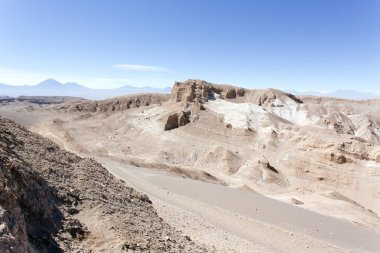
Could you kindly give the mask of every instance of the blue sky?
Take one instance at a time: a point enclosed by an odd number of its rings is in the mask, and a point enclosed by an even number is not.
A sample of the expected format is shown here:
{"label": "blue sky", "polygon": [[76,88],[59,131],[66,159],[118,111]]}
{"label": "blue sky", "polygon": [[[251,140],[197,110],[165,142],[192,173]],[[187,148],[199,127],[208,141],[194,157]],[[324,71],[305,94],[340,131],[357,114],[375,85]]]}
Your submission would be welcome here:
{"label": "blue sky", "polygon": [[380,0],[253,0],[249,1],[219,0],[171,0],[152,1],[140,0],[121,1],[79,0],[0,0],[0,83],[17,85],[38,83],[44,79],[51,77],[63,82],[73,81],[92,88],[110,88],[126,85],[163,87],[172,85],[174,81],[195,78],[217,83],[227,83],[252,88],[264,88],[269,87],[302,91],[331,91],[337,89],[348,89],[380,93]]}

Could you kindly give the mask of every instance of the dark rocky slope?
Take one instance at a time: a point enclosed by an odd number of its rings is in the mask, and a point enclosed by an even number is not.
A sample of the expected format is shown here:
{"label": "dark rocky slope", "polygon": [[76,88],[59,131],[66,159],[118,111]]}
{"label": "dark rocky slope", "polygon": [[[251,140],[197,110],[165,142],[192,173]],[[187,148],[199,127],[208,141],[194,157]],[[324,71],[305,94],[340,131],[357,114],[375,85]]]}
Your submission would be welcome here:
{"label": "dark rocky slope", "polygon": [[[116,179],[104,168],[98,163],[90,159],[84,159],[61,149],[53,142],[29,131],[9,120],[0,117],[0,252],[95,252],[100,248],[125,252],[135,251],[140,252],[205,252],[206,250],[172,228],[159,217],[153,207],[148,197],[127,186],[125,182]],[[104,246],[105,242],[100,239],[95,240],[93,234],[101,235],[112,233],[119,243]],[[85,223],[91,220],[97,223],[96,227]],[[82,211],[87,215],[85,220],[81,215]]]}

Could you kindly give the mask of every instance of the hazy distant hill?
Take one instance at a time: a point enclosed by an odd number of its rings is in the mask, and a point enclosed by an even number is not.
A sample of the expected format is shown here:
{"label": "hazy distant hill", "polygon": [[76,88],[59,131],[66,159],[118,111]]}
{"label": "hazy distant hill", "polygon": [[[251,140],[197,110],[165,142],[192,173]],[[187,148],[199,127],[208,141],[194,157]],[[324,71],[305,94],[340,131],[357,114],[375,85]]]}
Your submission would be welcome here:
{"label": "hazy distant hill", "polygon": [[36,85],[11,86],[13,85],[0,84],[0,96],[8,96],[12,97],[25,96],[64,96],[79,97],[91,99],[102,99],[110,97],[119,96],[134,93],[170,93],[171,89],[170,87],[162,88],[144,87],[140,87],[124,86],[119,88],[113,89],[93,89],[82,86],[76,83],[67,83],[63,84],[53,79],[48,79]]}
{"label": "hazy distant hill", "polygon": [[[0,84],[0,97],[10,96],[8,97],[29,96],[61,96],[80,97],[90,99],[103,99],[111,97],[125,95],[135,93],[170,93],[172,88],[168,87],[162,88],[125,86],[113,89],[93,89],[85,87],[73,82],[63,84],[53,79],[48,79],[36,85],[11,86],[13,85]],[[325,93],[312,91],[306,92],[299,92],[295,90],[287,90],[286,92],[296,95],[303,95],[324,96],[341,98],[352,99],[371,99],[380,98],[380,94],[369,93],[350,90],[337,90],[333,92]]]}
{"label": "hazy distant hill", "polygon": [[306,92],[300,92],[293,90],[287,90],[287,92],[288,92],[295,95],[303,95],[322,96],[333,97],[351,99],[373,99],[380,98],[380,94],[378,94],[363,92],[351,90],[337,90],[332,92],[326,93],[312,91]]}

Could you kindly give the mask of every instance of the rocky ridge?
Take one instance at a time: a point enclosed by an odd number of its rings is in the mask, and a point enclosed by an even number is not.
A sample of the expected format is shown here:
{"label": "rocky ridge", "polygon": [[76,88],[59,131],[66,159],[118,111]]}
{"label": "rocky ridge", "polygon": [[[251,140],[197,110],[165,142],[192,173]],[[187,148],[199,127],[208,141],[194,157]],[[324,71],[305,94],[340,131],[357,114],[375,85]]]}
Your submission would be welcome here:
{"label": "rocky ridge", "polygon": [[215,94],[221,98],[235,102],[248,102],[259,105],[263,105],[272,102],[274,99],[282,97],[288,97],[290,98],[298,103],[302,103],[302,100],[289,93],[274,89],[270,89],[254,90],[222,84],[214,84],[201,80],[195,80],[191,79],[183,82],[175,82],[172,90],[171,99],[172,101],[186,103],[202,104],[211,99],[215,99]]}
{"label": "rocky ridge", "polygon": [[106,112],[112,112],[125,110],[142,106],[146,106],[150,105],[155,104],[159,105],[169,99],[169,95],[165,94],[133,94],[135,95],[130,95],[112,98],[113,99],[98,100],[100,101],[92,100],[87,100],[79,102],[77,101],[69,102],[62,104],[56,106],[55,109],[71,112],[82,112],[93,113],[97,112],[101,113]]}
{"label": "rocky ridge", "polygon": [[[182,104],[184,110],[170,114],[167,119],[164,130],[170,130],[185,125],[193,120],[197,119],[200,110],[205,110],[204,104],[211,100],[215,100],[215,98],[219,98],[236,103],[251,103],[260,106],[271,105],[276,98],[281,98],[286,97],[296,102],[294,103],[303,103],[300,99],[291,94],[274,89],[253,90],[222,84],[215,84],[200,80],[195,80],[191,79],[183,82],[175,82],[172,91],[170,101]],[[170,123],[174,118],[183,118],[182,122],[186,122],[181,124],[175,124],[177,127],[165,127],[168,125],[174,125]]]}

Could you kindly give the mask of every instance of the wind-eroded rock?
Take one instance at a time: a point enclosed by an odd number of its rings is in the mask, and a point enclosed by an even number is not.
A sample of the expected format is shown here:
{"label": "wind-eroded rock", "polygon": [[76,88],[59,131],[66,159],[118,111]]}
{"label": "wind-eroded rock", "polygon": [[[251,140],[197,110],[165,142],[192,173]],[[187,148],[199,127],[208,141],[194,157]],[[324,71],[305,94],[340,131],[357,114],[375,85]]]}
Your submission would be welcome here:
{"label": "wind-eroded rock", "polygon": [[176,102],[202,104],[210,99],[214,99],[216,93],[221,99],[236,100],[236,102],[250,102],[259,105],[263,105],[271,102],[277,98],[281,98],[286,97],[298,103],[303,103],[300,99],[291,94],[283,92],[279,90],[271,89],[257,90],[253,90],[222,84],[214,84],[201,80],[189,80],[182,82],[176,82],[173,87],[172,91],[171,100]]}

